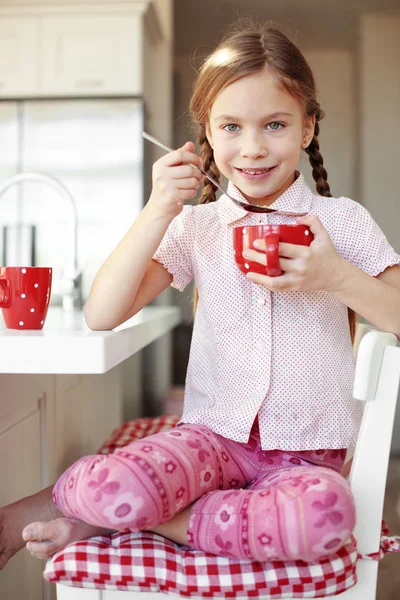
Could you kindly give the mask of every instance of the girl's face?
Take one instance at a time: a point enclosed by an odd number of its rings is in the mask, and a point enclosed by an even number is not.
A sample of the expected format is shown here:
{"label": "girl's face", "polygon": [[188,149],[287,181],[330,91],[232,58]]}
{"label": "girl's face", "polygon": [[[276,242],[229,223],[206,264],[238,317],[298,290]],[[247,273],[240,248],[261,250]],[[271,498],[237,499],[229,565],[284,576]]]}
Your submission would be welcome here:
{"label": "girl's face", "polygon": [[250,203],[270,205],[292,184],[295,178],[295,172],[300,156],[301,148],[307,146],[313,138],[315,118],[305,118],[303,106],[280,85],[267,68],[263,71],[243,77],[229,85],[218,94],[212,106],[207,127],[207,137],[213,147],[215,161],[219,169],[242,193]]}

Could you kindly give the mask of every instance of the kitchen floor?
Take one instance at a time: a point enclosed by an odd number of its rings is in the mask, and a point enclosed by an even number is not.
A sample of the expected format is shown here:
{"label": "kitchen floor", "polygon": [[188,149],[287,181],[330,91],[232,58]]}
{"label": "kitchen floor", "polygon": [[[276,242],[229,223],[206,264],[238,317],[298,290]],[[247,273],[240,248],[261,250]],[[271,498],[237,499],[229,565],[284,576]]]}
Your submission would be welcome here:
{"label": "kitchen floor", "polygon": [[[392,534],[400,535],[400,457],[390,459],[384,507],[384,518]],[[396,553],[388,554],[380,563],[378,574],[377,600],[400,600],[400,554]]]}

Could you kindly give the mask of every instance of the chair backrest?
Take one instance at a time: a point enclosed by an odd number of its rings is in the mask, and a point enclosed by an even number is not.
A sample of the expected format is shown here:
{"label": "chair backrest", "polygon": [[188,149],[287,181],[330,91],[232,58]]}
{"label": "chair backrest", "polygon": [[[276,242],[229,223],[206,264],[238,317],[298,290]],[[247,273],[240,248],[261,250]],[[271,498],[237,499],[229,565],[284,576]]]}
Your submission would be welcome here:
{"label": "chair backrest", "polygon": [[400,347],[397,347],[397,339],[395,335],[374,330],[364,334],[359,342],[357,354],[356,371],[353,394],[356,399],[366,402],[364,413],[355,451],[349,480],[356,500],[357,522],[354,534],[357,540],[360,553],[367,554],[377,552],[380,544],[382,515],[391,442],[396,405],[400,381]]}

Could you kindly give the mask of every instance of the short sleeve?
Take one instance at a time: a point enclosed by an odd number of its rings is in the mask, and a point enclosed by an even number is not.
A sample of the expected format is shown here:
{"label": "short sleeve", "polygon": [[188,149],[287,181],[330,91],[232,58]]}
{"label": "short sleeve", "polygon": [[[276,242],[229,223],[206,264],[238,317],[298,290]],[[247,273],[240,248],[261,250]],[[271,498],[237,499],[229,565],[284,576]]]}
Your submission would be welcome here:
{"label": "short sleeve", "polygon": [[389,267],[400,263],[400,257],[389,243],[385,235],[369,213],[362,205],[348,198],[342,198],[343,202],[342,209],[338,211],[336,222],[336,247],[339,253],[344,259],[360,268],[371,276],[376,276]]}
{"label": "short sleeve", "polygon": [[193,278],[193,267],[192,262],[194,242],[194,229],[193,206],[187,204],[178,216],[173,219],[168,228],[158,248],[153,257],[153,259],[162,264],[173,277],[173,281],[170,285],[182,292]]}

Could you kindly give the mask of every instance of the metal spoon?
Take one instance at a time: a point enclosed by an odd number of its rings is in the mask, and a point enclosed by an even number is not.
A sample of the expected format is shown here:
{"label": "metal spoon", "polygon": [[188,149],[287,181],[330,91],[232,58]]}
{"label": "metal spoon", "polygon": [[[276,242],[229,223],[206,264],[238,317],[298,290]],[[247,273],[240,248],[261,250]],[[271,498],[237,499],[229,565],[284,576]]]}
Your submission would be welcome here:
{"label": "metal spoon", "polygon": [[[271,209],[267,207],[263,206],[255,205],[242,202],[231,196],[222,188],[216,180],[209,175],[201,168],[196,165],[189,163],[187,163],[191,166],[195,167],[224,194],[230,198],[234,203],[241,207],[250,212],[263,213],[271,213],[276,212],[276,209]],[[142,136],[149,141],[163,149],[168,152],[174,151],[168,147],[152,136],[146,133],[147,132],[142,132]]]}

